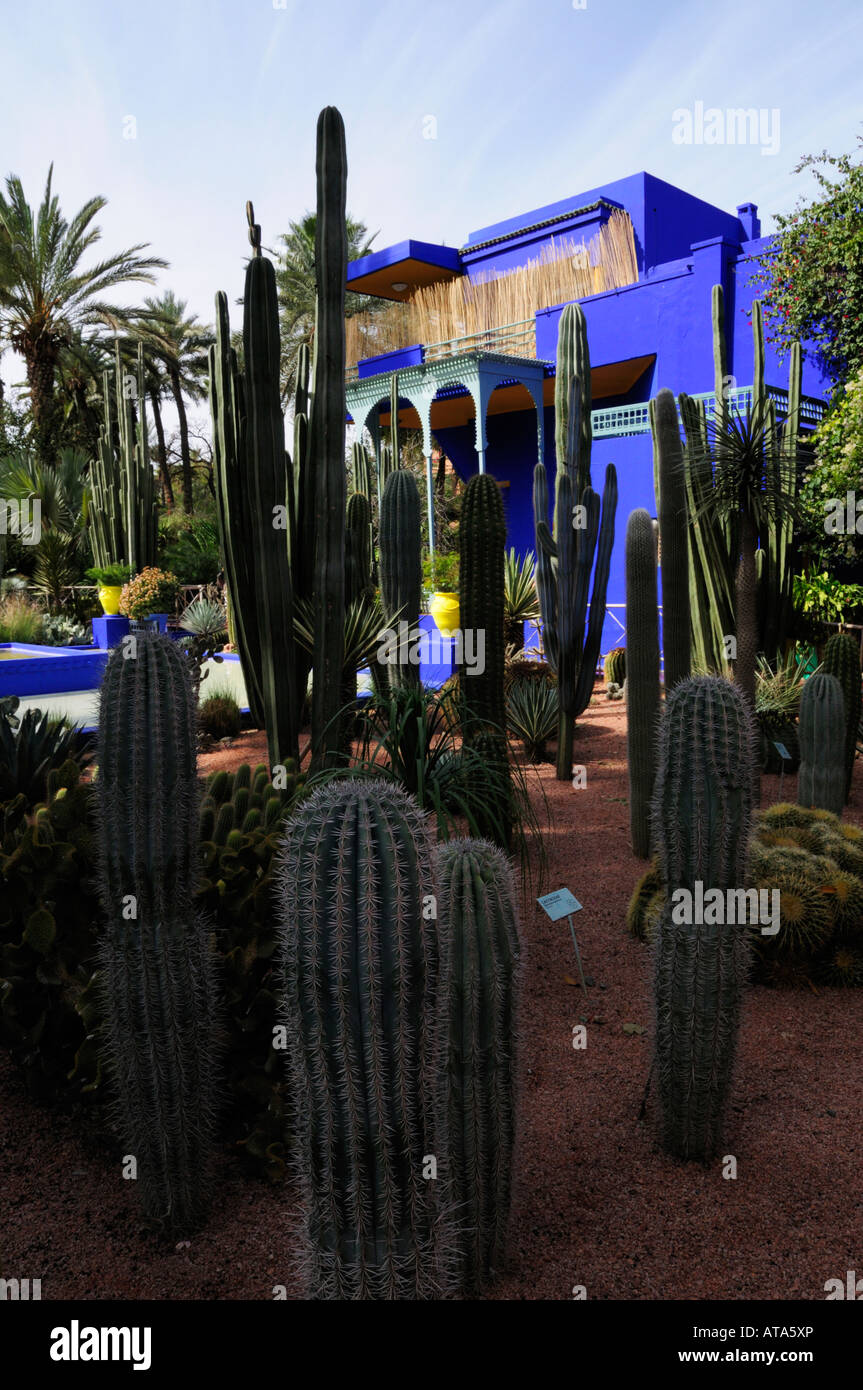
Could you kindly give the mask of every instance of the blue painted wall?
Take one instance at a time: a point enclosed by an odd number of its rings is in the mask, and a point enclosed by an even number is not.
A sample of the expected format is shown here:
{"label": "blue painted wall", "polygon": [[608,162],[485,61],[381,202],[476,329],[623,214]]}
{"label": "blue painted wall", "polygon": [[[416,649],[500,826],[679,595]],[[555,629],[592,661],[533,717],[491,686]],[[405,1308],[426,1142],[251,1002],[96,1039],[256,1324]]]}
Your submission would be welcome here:
{"label": "blue painted wall", "polygon": [[[550,236],[590,237],[609,214],[607,207],[573,215],[599,199],[626,208],[633,222],[640,275],[636,285],[583,299],[592,367],[602,367],[640,357],[653,359],[627,397],[594,399],[594,407],[647,400],[663,387],[695,394],[714,390],[711,297],[715,283],[724,287],[729,371],[739,386],[752,384],[753,350],[749,313],[758,288],[747,284],[758,268],[753,258],[765,249],[754,204],[741,204],[733,215],[643,172],[472,232],[461,252],[461,266],[472,277],[510,270],[534,256]],[[488,417],[486,467],[493,477],[510,482],[504,493],[509,543],[522,553],[533,548],[532,473],[536,457],[536,419],[532,408]],[[625,602],[623,539],[629,511],[642,506],[655,515],[650,435],[646,434],[595,440],[592,467],[594,487],[601,491],[606,462],[614,461],[619,475],[619,502],[608,595],[609,604]],[[477,468],[474,424],[456,429],[436,429],[431,427],[462,478],[467,479]],[[536,356],[553,364],[562,306],[550,306],[536,314]],[[768,344],[764,372],[768,385],[787,387],[788,366]],[[825,399],[830,386],[812,364],[804,360],[803,395]],[[551,475],[554,468],[554,410],[545,409],[545,461]],[[607,621],[602,651],[617,643],[619,628]],[[534,224],[563,217],[547,229]]]}

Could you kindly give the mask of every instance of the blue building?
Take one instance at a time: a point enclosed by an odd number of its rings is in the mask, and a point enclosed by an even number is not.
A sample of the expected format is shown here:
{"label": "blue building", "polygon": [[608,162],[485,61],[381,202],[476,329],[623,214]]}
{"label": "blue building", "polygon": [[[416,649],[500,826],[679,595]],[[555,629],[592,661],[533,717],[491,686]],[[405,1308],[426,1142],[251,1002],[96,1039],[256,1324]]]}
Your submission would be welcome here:
{"label": "blue building", "polygon": [[[460,250],[408,239],[349,264],[348,289],[403,302],[425,287],[465,277],[474,284],[512,272],[561,245],[597,241],[613,217],[628,216],[635,255],[630,282],[577,298],[586,316],[591,364],[594,486],[600,489],[607,462],[617,465],[620,496],[602,651],[615,644],[624,601],[623,533],[630,510],[641,506],[656,514],[647,402],[663,387],[712,400],[715,383],[711,315],[712,286],[723,286],[730,395],[743,405],[752,394],[753,348],[749,314],[755,290],[747,283],[757,267],[753,258],[766,248],[755,203],[743,203],[732,215],[644,172],[472,232]],[[444,341],[401,343],[385,353],[361,357],[349,373],[347,400],[351,418],[379,450],[382,429],[389,427],[391,373],[399,371],[400,427],[422,429],[430,481],[432,432],[464,480],[478,469],[487,469],[502,487],[510,542],[520,553],[533,548],[532,473],[538,457],[554,473],[554,374],[561,301],[536,308],[530,318]],[[813,426],[823,413],[827,383],[810,363],[803,362],[803,426]],[[764,377],[781,415],[788,372],[767,345]]]}

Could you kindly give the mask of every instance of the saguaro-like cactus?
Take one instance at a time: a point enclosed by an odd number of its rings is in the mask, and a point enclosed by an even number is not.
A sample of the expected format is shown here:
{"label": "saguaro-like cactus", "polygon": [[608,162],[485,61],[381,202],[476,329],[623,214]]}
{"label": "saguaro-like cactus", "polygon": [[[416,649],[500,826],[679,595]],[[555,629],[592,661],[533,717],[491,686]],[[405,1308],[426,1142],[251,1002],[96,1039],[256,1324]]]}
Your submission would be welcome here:
{"label": "saguaro-like cactus", "polygon": [[[398,469],[387,478],[381,503],[379,533],[381,596],[385,618],[390,625],[406,623],[410,642],[418,628],[422,591],[420,498],[415,479],[407,471]],[[416,684],[419,680],[419,667],[407,661],[408,651],[402,650],[402,643],[399,652],[400,661],[393,674],[404,684]]]}
{"label": "saguaro-like cactus", "polygon": [[841,815],[845,802],[846,768],[846,729],[845,706],[842,688],[835,676],[822,672],[809,678],[804,684],[799,706],[799,736],[801,759],[798,775],[798,803],[808,807],[816,807]]}
{"label": "saguaro-like cactus", "polygon": [[195,697],[188,667],[171,639],[147,635],[115,648],[107,664],[100,697],[98,798],[100,850],[99,891],[106,925],[100,959],[108,1066],[114,1078],[123,1151],[137,1160],[137,1185],[145,1216],[173,1231],[191,1228],[205,1209],[214,1120],[216,1084],[216,1002],[208,927],[192,905],[199,872]]}
{"label": "saguaro-like cactus", "polygon": [[271,767],[298,755],[299,723],[298,693],[292,676],[295,657],[292,580],[284,514],[288,497],[287,466],[279,389],[280,360],[278,302],[273,263],[261,254],[260,231],[251,203],[247,208],[253,253],[246,267],[243,335],[245,374],[240,373],[231,343],[227,298],[221,291],[216,298],[216,343],[209,353],[216,489],[221,543],[243,671],[253,715],[266,726]]}
{"label": "saguaro-like cactus", "polygon": [[[557,779],[568,780],[572,775],[572,749],[575,718],[586,708],[592,691],[606,609],[606,596],[617,500],[617,477],[614,465],[607,465],[600,520],[600,499],[590,485],[590,368],[583,312],[579,305],[567,305],[562,312],[558,342],[556,390],[556,473],[553,536],[548,524],[548,490],[545,466],[539,462],[534,469],[533,503],[537,558],[536,579],[543,624],[543,643],[549,662],[558,678],[559,711]],[[596,559],[586,639],[585,628],[590,578]],[[566,399],[566,409],[561,420],[561,402]]]}
{"label": "saguaro-like cactus", "polygon": [[[89,534],[95,562],[102,567],[122,563],[130,564],[136,572],[156,563],[157,531],[154,473],[150,464],[147,440],[146,400],[143,346],[139,343],[135,375],[125,374],[117,343],[114,370],[103,373],[104,418],[96,457],[91,461],[90,482],[92,501],[88,515]],[[115,448],[114,433],[115,424],[120,451]],[[126,389],[128,382],[133,385],[132,391]]]}
{"label": "saguaro-like cactus", "polygon": [[487,841],[453,840],[439,848],[441,940],[441,996],[446,1015],[447,1041],[438,1076],[446,1118],[451,1193],[459,1226],[459,1285],[465,1292],[476,1293],[503,1268],[510,1214],[518,1098],[517,1054],[521,961],[515,889],[511,869],[503,854]]}
{"label": "saguaro-like cactus", "polygon": [[832,675],[838,680],[842,688],[845,705],[845,802],[850,795],[861,711],[861,678],[860,649],[856,640],[851,633],[836,633],[829,638],[825,646],[822,664],[823,673]]}
{"label": "saguaro-like cactus", "polygon": [[[654,836],[669,897],[660,915],[655,938],[655,1024],[663,1142],[668,1151],[682,1158],[710,1159],[717,1150],[732,1071],[748,957],[747,923],[728,922],[728,891],[744,887],[753,798],[754,742],[750,713],[738,688],[720,677],[695,677],[682,681],[669,693],[660,730],[658,766],[653,802]],[[723,921],[712,924],[694,921],[696,896],[720,889],[724,899]],[[673,896],[678,889],[688,890],[690,911]]]}
{"label": "saguaro-like cactus", "polygon": [[661,542],[664,678],[666,692],[690,674],[691,633],[690,628],[688,532],[686,489],[682,447],[676,403],[672,391],[664,389],[657,394],[654,418],[659,485],[658,512]]}
{"label": "saguaro-like cactus", "polygon": [[656,770],[656,752],[660,704],[656,545],[652,519],[646,510],[640,509],[631,513],[627,526],[625,549],[627,646],[627,743],[630,797],[630,826],[633,851],[640,859],[650,857],[650,808]]}
{"label": "saguaro-like cactus", "polygon": [[436,1124],[436,1085],[441,1063],[436,995],[439,969],[438,925],[432,913],[437,891],[432,838],[425,816],[407,794],[388,781],[337,781],[315,792],[287,826],[276,870],[289,1081],[294,1112],[295,1164],[303,1199],[303,1250],[308,1295],[318,1299],[434,1299],[447,1290],[448,1229],[442,1217],[443,1139]]}

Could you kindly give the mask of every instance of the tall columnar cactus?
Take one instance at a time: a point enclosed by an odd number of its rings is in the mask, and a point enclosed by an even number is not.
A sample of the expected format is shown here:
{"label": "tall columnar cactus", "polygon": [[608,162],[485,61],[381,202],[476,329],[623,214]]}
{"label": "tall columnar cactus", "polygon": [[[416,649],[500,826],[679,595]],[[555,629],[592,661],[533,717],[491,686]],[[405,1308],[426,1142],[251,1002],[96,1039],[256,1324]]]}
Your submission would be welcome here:
{"label": "tall columnar cactus", "polygon": [[639,509],[631,513],[628,521],[625,546],[627,653],[627,742],[630,800],[630,827],[633,852],[640,858],[650,858],[650,808],[656,770],[658,725],[660,706],[660,672],[657,595],[657,554],[652,520],[647,510]]}
{"label": "tall columnar cactus", "polygon": [[352,459],[354,486],[355,492],[360,493],[366,497],[369,509],[368,538],[369,554],[372,571],[374,575],[374,548],[373,525],[372,517],[375,497],[372,467],[366,450],[363,444],[357,440],[352,446]]}
{"label": "tall columnar cactus", "polygon": [[499,486],[488,473],[471,476],[464,493],[459,528],[459,595],[462,630],[476,634],[475,642],[484,641],[484,670],[466,668],[462,673],[462,686],[470,714],[478,721],[490,724],[500,731],[506,730],[506,714],[504,684],[505,647],[504,635],[506,522]]}
{"label": "tall columnar cactus", "polygon": [[227,298],[221,291],[216,298],[216,343],[209,351],[217,505],[221,543],[245,682],[253,715],[266,726],[271,766],[299,756],[299,702],[292,674],[295,660],[293,588],[286,535],[288,484],[279,381],[280,361],[278,301],[273,263],[261,254],[260,227],[255,223],[252,204],[246,205],[253,253],[247,264],[244,293],[243,348],[246,373],[240,374],[231,342]]}
{"label": "tall columnar cactus", "polygon": [[[589,486],[584,491],[576,514],[572,479],[567,471],[557,473],[555,516],[570,518],[570,525],[559,525],[557,541],[553,539],[548,523],[548,490],[544,465],[535,465],[533,499],[537,556],[536,578],[543,623],[543,645],[551,667],[557,676],[560,705],[556,778],[567,781],[572,775],[573,722],[589,704],[600,647],[617,502],[617,477],[614,465],[607,465],[600,520],[600,498]],[[587,635],[585,629],[590,577],[596,559]],[[577,420],[576,393],[572,391],[573,415]]]}
{"label": "tall columnar cactus", "polygon": [[[586,319],[582,308],[578,303],[565,306],[561,314],[557,343],[554,405],[555,409],[555,447],[558,475],[564,469],[569,473],[576,502],[580,499],[586,487],[591,486],[592,425],[591,420],[591,378]],[[573,380],[577,383],[578,417],[572,418],[571,393]],[[560,516],[556,508],[554,523],[554,535],[557,540]]]}
{"label": "tall columnar cactus", "polygon": [[[94,559],[100,567],[127,562],[136,572],[156,563],[157,529],[154,473],[149,461],[143,347],[139,343],[135,374],[124,372],[118,344],[115,350],[115,368],[103,374],[104,417],[96,457],[91,461],[90,486],[92,496],[88,516],[89,533]],[[115,447],[115,429],[119,448]]]}
{"label": "tall columnar cactus", "polygon": [[439,1127],[436,1091],[441,1064],[438,990],[439,940],[434,911],[437,887],[431,831],[417,804],[390,781],[341,780],[318,789],[287,826],[276,869],[289,1085],[294,1114],[295,1163],[303,1204],[303,1253],[308,1296],[323,1299],[433,1299],[447,1291],[451,1241],[440,1196],[445,1180],[444,1136]]}
{"label": "tall columnar cactus", "polygon": [[[726,920],[732,913],[723,910],[723,924],[698,923],[695,905],[699,891],[721,890],[727,908],[730,890],[744,888],[753,799],[754,745],[751,717],[740,690],[721,677],[694,677],[678,683],[668,695],[660,731],[658,765],[653,802],[654,835],[668,897],[657,925],[655,941],[655,1024],[663,1144],[678,1157],[708,1160],[717,1150],[730,1083],[748,961],[748,924]],[[688,904],[676,893],[683,888],[690,895]]]}
{"label": "tall columnar cactus", "polygon": [[861,678],[860,647],[851,633],[836,633],[829,638],[824,649],[822,668],[825,673],[832,675],[838,680],[842,688],[845,706],[845,801],[849,800],[851,788],[861,712]]}
{"label": "tall columnar cactus", "polygon": [[[558,680],[559,708],[557,779],[568,780],[571,776],[574,721],[589,704],[598,659],[603,624],[617,501],[617,477],[614,465],[607,465],[600,520],[600,499],[591,486],[590,366],[583,310],[577,305],[567,305],[563,311],[559,330],[555,395],[556,423],[556,472],[553,535],[548,523],[548,489],[545,466],[539,462],[534,469],[533,503],[537,558],[536,579],[543,624],[543,646]],[[596,559],[586,639],[585,631],[589,586]]]}
{"label": "tall columnar cactus", "polygon": [[686,489],[680,428],[675,398],[670,390],[664,389],[657,394],[655,409],[655,432],[659,481],[658,511],[661,546],[664,676],[666,692],[690,674],[691,631],[689,597],[689,547]]}
{"label": "tall columnar cactus", "polygon": [[370,541],[370,511],[368,499],[364,493],[354,492],[348,500],[346,519],[346,601],[349,605],[372,591],[372,579]]}
{"label": "tall columnar cactus", "polygon": [[346,495],[345,442],[345,288],[347,276],[346,193],[347,166],[343,118],[335,107],[326,107],[319,116],[317,132],[317,204],[315,262],[316,284],[316,320],[313,395],[309,444],[314,491],[315,538],[314,569],[315,631],[314,635],[312,713],[312,772],[329,767],[338,757],[341,739],[339,724],[345,624],[345,519]]}
{"label": "tall columnar cactus", "polygon": [[515,888],[509,863],[499,849],[484,840],[450,840],[439,848],[441,948],[441,995],[448,1037],[438,1075],[446,1116],[448,1166],[452,1197],[459,1222],[459,1286],[468,1294],[478,1293],[484,1284],[501,1271],[505,1257],[511,1203],[518,1102],[518,1020],[521,985],[521,957]]}
{"label": "tall columnar cactus", "polygon": [[409,647],[419,623],[422,592],[420,499],[415,479],[407,471],[398,469],[387,478],[380,509],[379,539],[381,596],[385,619],[391,627],[405,623],[409,638],[408,644],[400,643],[399,652],[400,661],[393,674],[404,684],[416,684],[419,680],[419,667],[408,662]]}
{"label": "tall columnar cactus", "polygon": [[820,808],[841,815],[845,802],[846,770],[846,723],[845,704],[842,687],[834,675],[820,672],[805,681],[799,705],[799,736],[801,759],[798,775],[798,803],[804,806]]}
{"label": "tall columnar cactus", "polygon": [[217,1009],[208,927],[193,905],[199,870],[195,694],[188,668],[174,642],[162,636],[148,635],[114,648],[107,664],[100,695],[98,797],[100,850],[99,892],[105,923],[100,965],[108,1066],[114,1077],[123,1151],[137,1160],[137,1186],[145,1216],[173,1231],[191,1228],[206,1207],[209,1163],[213,1144],[216,1089]]}

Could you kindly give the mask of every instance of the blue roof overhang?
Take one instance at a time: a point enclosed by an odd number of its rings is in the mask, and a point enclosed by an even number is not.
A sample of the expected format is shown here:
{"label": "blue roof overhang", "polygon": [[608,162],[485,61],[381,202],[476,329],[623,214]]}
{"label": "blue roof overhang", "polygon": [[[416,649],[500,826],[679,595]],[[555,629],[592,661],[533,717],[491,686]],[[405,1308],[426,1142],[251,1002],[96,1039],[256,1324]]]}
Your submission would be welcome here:
{"label": "blue roof overhang", "polygon": [[409,239],[350,262],[348,266],[347,288],[352,291],[393,300],[405,300],[418,289],[428,284],[451,279],[464,273],[458,249]]}

